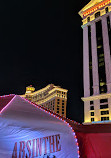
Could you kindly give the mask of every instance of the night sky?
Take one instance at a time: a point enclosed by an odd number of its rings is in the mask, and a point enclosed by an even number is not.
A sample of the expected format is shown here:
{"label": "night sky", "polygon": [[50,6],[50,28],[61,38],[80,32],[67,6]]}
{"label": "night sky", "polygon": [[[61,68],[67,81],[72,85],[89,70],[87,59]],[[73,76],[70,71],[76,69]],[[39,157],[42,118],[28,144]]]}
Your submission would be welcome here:
{"label": "night sky", "polygon": [[77,13],[90,1],[88,0],[48,0],[11,0],[4,0],[0,2],[0,66],[0,95],[9,94],[24,94],[26,86],[33,85],[37,90],[42,88],[46,86],[51,83],[61,86],[63,88],[68,89],[67,117],[74,120],[78,122],[83,122],[83,104],[81,98],[83,95],[83,79],[82,46],[82,31],[81,24],[82,26],[81,18]]}

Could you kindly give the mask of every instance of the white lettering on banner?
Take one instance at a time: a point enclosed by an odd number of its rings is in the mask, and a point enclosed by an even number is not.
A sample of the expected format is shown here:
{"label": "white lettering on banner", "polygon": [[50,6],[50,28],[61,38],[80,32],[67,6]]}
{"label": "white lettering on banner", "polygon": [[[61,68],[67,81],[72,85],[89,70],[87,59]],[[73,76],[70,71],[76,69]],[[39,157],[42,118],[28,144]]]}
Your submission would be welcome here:
{"label": "white lettering on banner", "polygon": [[37,158],[41,156],[43,156],[43,158],[55,158],[57,157],[54,155],[51,157],[50,154],[53,153],[60,151],[61,151],[60,136],[60,134],[56,134],[58,135],[46,136],[48,137],[39,138],[31,140],[25,141],[20,141],[19,143],[15,142],[14,148],[13,151],[12,158]]}

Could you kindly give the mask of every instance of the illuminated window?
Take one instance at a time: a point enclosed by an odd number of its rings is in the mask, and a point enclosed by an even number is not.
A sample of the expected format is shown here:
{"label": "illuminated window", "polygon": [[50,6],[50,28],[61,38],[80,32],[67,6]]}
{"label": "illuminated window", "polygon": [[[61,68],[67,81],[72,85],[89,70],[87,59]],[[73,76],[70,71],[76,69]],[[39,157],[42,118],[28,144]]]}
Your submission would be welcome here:
{"label": "illuminated window", "polygon": [[103,58],[99,58],[99,62],[103,62],[104,60],[104,56]]}
{"label": "illuminated window", "polygon": [[91,116],[94,116],[94,112],[91,112]]}
{"label": "illuminated window", "polygon": [[102,45],[98,45],[97,48],[102,48]]}
{"label": "illuminated window", "polygon": [[87,20],[87,22],[90,22],[90,17],[88,17]]}
{"label": "illuminated window", "polygon": [[94,120],[94,118],[91,118],[91,122],[95,121]]}
{"label": "illuminated window", "polygon": [[100,10],[99,12],[95,13],[95,18],[96,18],[100,16]]}
{"label": "illuminated window", "polygon": [[92,61],[90,61],[89,64],[89,69],[92,70]]}
{"label": "illuminated window", "polygon": [[105,10],[106,13],[110,12],[109,11],[108,7],[106,7]]}
{"label": "illuminated window", "polygon": [[108,108],[108,104],[104,104],[106,105],[100,105],[100,109],[104,109]]}
{"label": "illuminated window", "polygon": [[101,117],[101,121],[109,120],[109,117]]}
{"label": "illuminated window", "polygon": [[90,110],[94,110],[94,106],[90,106]]}
{"label": "illuminated window", "polygon": [[100,85],[101,87],[105,85],[107,84],[105,82],[101,82],[100,80]]}
{"label": "illuminated window", "polygon": [[102,63],[99,63],[99,67],[100,67],[104,66],[104,62],[100,62]]}
{"label": "illuminated window", "polygon": [[[99,57],[104,57],[104,54],[99,54]],[[99,37],[98,40],[100,40]],[[102,45],[101,44],[101,46],[102,46]]]}
{"label": "illuminated window", "polygon": [[109,110],[105,111],[101,111],[101,115],[105,115],[109,114]]}

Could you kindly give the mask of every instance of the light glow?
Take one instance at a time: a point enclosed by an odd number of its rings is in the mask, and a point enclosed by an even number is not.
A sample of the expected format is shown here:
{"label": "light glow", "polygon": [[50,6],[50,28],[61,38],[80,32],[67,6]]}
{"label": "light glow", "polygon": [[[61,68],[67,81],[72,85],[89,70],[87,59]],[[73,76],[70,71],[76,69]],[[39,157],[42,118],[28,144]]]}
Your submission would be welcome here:
{"label": "light glow", "polygon": [[97,10],[98,9],[99,9],[111,3],[111,0],[106,0],[102,1],[100,0],[98,3],[98,0],[93,1],[93,0],[89,2],[79,13],[80,16],[83,17],[84,17]]}

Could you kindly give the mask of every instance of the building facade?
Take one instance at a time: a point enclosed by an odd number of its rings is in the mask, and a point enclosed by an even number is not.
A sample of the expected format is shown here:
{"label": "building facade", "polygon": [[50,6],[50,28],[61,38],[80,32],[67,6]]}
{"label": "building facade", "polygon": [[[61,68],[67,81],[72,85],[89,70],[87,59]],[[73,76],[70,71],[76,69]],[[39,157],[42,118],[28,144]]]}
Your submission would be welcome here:
{"label": "building facade", "polygon": [[91,0],[79,13],[79,14],[83,19],[83,26],[82,24],[83,32],[83,61],[84,91],[84,96],[82,99],[84,102],[84,123],[93,122],[91,123],[96,123],[100,121],[100,123],[106,121],[108,122],[111,121],[111,0]]}
{"label": "building facade", "polygon": [[66,113],[67,99],[67,94],[68,90],[64,89],[59,86],[55,86],[54,84],[50,84],[46,86],[47,87],[41,89],[37,91],[35,91],[35,88],[31,86],[26,87],[26,91],[24,96],[23,94],[22,97],[26,98],[31,101],[37,104],[42,106],[43,107],[47,108],[47,109],[57,113],[62,116],[66,117]]}

